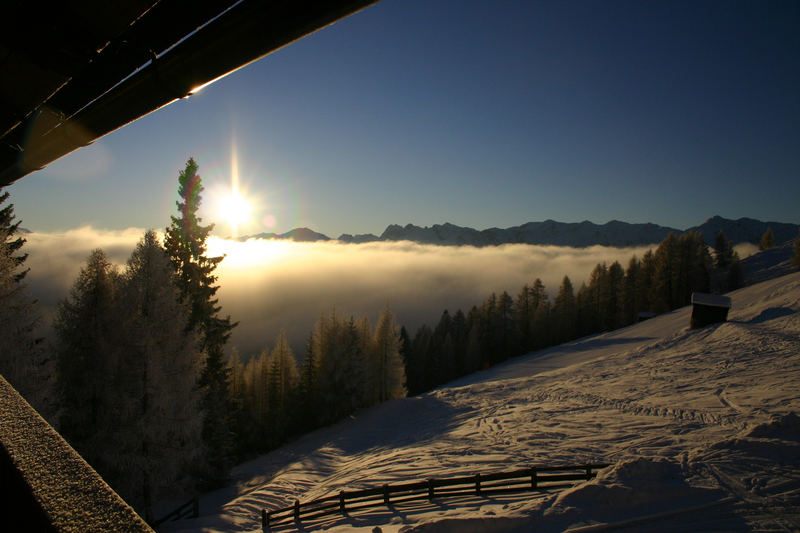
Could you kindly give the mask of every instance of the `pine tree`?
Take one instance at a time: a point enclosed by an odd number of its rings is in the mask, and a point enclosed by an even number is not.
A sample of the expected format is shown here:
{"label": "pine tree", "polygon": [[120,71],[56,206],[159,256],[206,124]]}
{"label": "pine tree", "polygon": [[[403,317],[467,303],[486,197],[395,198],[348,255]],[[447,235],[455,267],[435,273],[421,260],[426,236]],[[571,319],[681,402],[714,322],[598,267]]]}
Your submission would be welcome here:
{"label": "pine tree", "polygon": [[118,341],[118,321],[115,316],[116,298],[119,282],[119,275],[102,250],[96,249],[89,256],[72,287],[69,297],[60,303],[54,326],[56,335],[55,350],[58,394],[60,405],[59,427],[61,432],[70,443],[89,463],[98,468],[97,457],[104,446],[101,428],[107,427],[111,416],[110,399],[114,393],[108,377],[114,374],[115,364],[113,357]]}
{"label": "pine tree", "polygon": [[[0,372],[44,417],[50,417],[55,406],[53,395],[52,364],[44,352],[41,340],[35,336],[39,320],[34,301],[29,295],[27,286],[22,282],[29,270],[22,267],[29,254],[20,252],[26,240],[19,235],[20,221],[14,222],[15,216],[12,203],[0,208]],[[8,200],[9,194],[0,188],[0,207]]]}
{"label": "pine tree", "polygon": [[428,379],[426,374],[427,362],[430,356],[433,334],[429,326],[423,324],[417,331],[412,342],[412,347],[406,370],[408,392],[412,395],[419,394],[428,390]]}
{"label": "pine tree", "polygon": [[729,266],[733,257],[733,243],[726,237],[722,231],[719,231],[716,236],[714,250],[714,267],[723,269]]}
{"label": "pine tree", "polygon": [[19,393],[45,417],[50,417],[55,404],[52,394],[51,366],[35,334],[38,318],[33,300],[29,296],[18,270],[20,263],[13,254],[18,249],[9,244],[6,230],[0,227],[0,372]]}
{"label": "pine tree", "polygon": [[284,441],[289,431],[289,418],[290,402],[294,395],[299,381],[299,376],[293,352],[287,341],[285,331],[281,330],[276,340],[275,346],[271,352],[267,363],[268,371],[267,393],[269,397],[267,417],[269,436],[273,446],[277,447]]}
{"label": "pine tree", "polygon": [[518,295],[515,304],[515,312],[518,324],[518,330],[520,334],[520,346],[523,351],[527,351],[531,349],[533,344],[531,329],[532,317],[535,311],[533,303],[533,297],[531,288],[526,283]]}
{"label": "pine tree", "polygon": [[775,241],[773,231],[769,226],[762,236],[760,240],[760,244],[759,249],[762,251],[767,250],[775,246]]}
{"label": "pine tree", "polygon": [[309,430],[315,427],[319,424],[319,415],[318,411],[319,399],[319,388],[318,363],[314,347],[315,343],[313,331],[307,340],[305,354],[301,365],[298,388],[299,400],[298,409],[299,415],[296,420],[295,429],[302,431]]}
{"label": "pine tree", "polygon": [[405,396],[406,392],[405,385],[406,377],[400,352],[401,348],[401,339],[398,333],[395,317],[387,305],[380,315],[375,332],[375,359],[378,369],[377,375],[378,387],[378,402]]}
{"label": "pine tree", "polygon": [[575,338],[576,306],[573,286],[568,276],[564,276],[557,296],[554,302],[553,311],[556,323],[556,334],[557,342],[565,342]]}
{"label": "pine tree", "polygon": [[670,233],[656,250],[654,257],[655,270],[653,280],[653,304],[655,312],[664,312],[677,308],[678,252],[678,240],[673,233]]}
{"label": "pine tree", "polygon": [[[19,226],[21,221],[14,222],[16,217],[14,212],[12,203],[0,209],[0,244],[4,248],[3,253],[10,259],[13,276],[15,282],[19,282],[27,275],[28,269],[21,270],[28,255],[19,253],[26,240],[20,236]],[[3,191],[0,186],[0,206],[9,199],[9,193]]]}
{"label": "pine tree", "polygon": [[[465,363],[467,346],[468,328],[466,316],[461,309],[458,309],[453,317],[451,328],[451,336],[453,340],[455,362],[454,377],[465,375]],[[402,329],[401,331],[401,339],[402,337]]]}
{"label": "pine tree", "polygon": [[640,294],[638,288],[640,284],[640,279],[642,275],[641,269],[641,265],[635,254],[630,260],[626,270],[623,284],[622,299],[622,324],[627,325],[636,322],[638,312],[643,309],[643,302],[640,301]]}
{"label": "pine tree", "polygon": [[230,317],[220,318],[219,313],[220,309],[215,295],[218,289],[217,278],[213,273],[223,257],[206,257],[206,239],[214,224],[203,226],[197,213],[201,203],[202,182],[196,161],[190,158],[178,178],[179,184],[178,193],[180,200],[176,202],[179,215],[171,217],[171,225],[166,229],[165,247],[179,280],[179,287],[182,298],[189,308],[186,331],[197,330],[200,334],[200,346],[206,355],[199,381],[204,394],[203,407],[205,414],[203,435],[208,451],[207,464],[208,468],[207,477],[208,486],[217,486],[223,482],[231,462],[232,441],[229,398],[229,372],[224,359],[224,346],[236,324],[231,322]]}

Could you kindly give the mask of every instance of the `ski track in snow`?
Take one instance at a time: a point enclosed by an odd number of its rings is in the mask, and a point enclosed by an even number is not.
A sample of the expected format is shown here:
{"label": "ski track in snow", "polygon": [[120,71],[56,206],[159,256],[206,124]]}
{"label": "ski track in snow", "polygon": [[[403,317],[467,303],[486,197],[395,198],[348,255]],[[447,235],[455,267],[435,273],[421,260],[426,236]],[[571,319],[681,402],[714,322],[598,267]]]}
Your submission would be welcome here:
{"label": "ski track in snow", "polygon": [[[318,431],[232,470],[233,486],[202,496],[200,518],[166,524],[162,531],[260,531],[260,509],[280,507],[336,493],[388,483],[507,470],[530,466],[608,462],[615,464],[595,480],[560,494],[532,493],[484,498],[470,497],[419,502],[277,527],[273,531],[303,530],[370,531],[377,525],[384,531],[525,531],[533,527],[550,532],[617,521],[618,528],[659,530],[703,529],[781,531],[800,531],[800,419],[785,416],[800,409],[800,274],[792,274],[732,293],[733,307],[726,323],[695,330],[688,329],[689,307],[623,329],[587,338],[511,360],[486,371],[460,379],[421,396],[396,400],[358,413],[351,419]],[[677,471],[673,486],[664,485],[666,468]],[[635,470],[642,475],[627,478],[625,472]]]}

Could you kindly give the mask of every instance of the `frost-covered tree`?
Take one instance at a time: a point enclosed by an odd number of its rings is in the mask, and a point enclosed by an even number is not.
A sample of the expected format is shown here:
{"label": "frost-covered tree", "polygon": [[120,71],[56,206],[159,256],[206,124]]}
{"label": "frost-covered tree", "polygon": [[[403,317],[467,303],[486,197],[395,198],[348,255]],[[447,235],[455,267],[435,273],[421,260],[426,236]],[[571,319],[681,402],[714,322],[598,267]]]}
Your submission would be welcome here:
{"label": "frost-covered tree", "polygon": [[197,330],[200,335],[200,346],[206,355],[199,381],[204,393],[203,407],[205,414],[203,434],[208,449],[207,466],[208,484],[214,486],[223,482],[231,462],[232,439],[230,429],[232,407],[228,405],[229,370],[225,362],[224,347],[235,324],[231,322],[230,317],[222,317],[219,313],[221,309],[215,296],[218,289],[214,272],[223,257],[207,257],[206,252],[206,238],[215,225],[202,225],[197,213],[201,204],[202,180],[198,173],[198,164],[190,157],[184,170],[179,173],[178,202],[178,216],[171,216],[171,225],[166,229],[165,247],[179,280],[179,287],[183,301],[188,305],[189,313],[186,324],[187,330]]}
{"label": "frost-covered tree", "polygon": [[[23,269],[24,263],[28,256],[28,253],[19,253],[26,240],[20,234],[19,228],[21,221],[15,221],[14,206],[10,203],[0,209],[0,242],[4,247],[4,254],[10,259],[14,280],[19,283],[26,275],[29,269]],[[9,193],[3,191],[0,186],[0,207],[9,200]]]}
{"label": "frost-covered tree", "polygon": [[203,448],[201,437],[202,419],[200,394],[196,386],[202,358],[195,333],[186,329],[186,307],[181,300],[173,268],[155,233],[151,231],[145,234],[130,258],[121,282],[117,301],[119,328],[113,361],[118,366],[106,380],[112,384],[114,393],[111,398],[113,417],[105,431],[108,438],[99,456],[109,475],[112,486],[148,520],[152,519],[153,504],[168,494],[176,494],[180,485],[185,490],[193,489],[195,480],[187,474],[202,454]]}
{"label": "frost-covered tree", "polygon": [[19,248],[13,246],[6,229],[0,227],[0,372],[44,417],[50,417],[54,404],[52,396],[51,366],[35,333],[38,318],[33,301],[28,295],[27,288],[22,281],[19,269],[21,262],[15,253]]}

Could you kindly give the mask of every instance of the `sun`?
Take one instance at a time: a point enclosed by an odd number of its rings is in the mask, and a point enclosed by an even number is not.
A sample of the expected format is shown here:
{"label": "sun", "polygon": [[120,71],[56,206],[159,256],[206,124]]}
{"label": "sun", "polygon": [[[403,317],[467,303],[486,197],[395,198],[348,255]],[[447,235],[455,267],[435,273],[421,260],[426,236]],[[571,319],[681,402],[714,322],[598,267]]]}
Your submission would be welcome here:
{"label": "sun", "polygon": [[231,226],[234,236],[236,236],[239,226],[245,223],[249,220],[252,209],[250,202],[242,196],[236,191],[232,191],[231,193],[221,198],[219,205],[219,216]]}

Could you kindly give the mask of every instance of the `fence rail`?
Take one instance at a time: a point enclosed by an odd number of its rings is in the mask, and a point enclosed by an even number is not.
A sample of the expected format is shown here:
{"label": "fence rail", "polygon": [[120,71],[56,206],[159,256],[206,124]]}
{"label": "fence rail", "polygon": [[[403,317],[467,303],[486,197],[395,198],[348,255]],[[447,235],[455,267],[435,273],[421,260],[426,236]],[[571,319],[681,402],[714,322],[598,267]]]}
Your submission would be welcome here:
{"label": "fence rail", "polygon": [[558,489],[572,487],[576,482],[590,480],[597,475],[597,470],[605,468],[610,464],[587,464],[575,466],[531,467],[519,470],[440,479],[433,478],[422,481],[392,484],[356,491],[341,491],[337,494],[303,503],[296,499],[292,506],[272,510],[262,509],[262,530],[266,533],[273,526],[293,521],[310,520],[329,515],[412,501],[442,497],[507,493]]}
{"label": "fence rail", "polygon": [[163,517],[157,520],[153,521],[151,525],[155,528],[165,522],[172,520],[173,521],[191,517],[195,518],[199,516],[199,501],[197,495]]}

